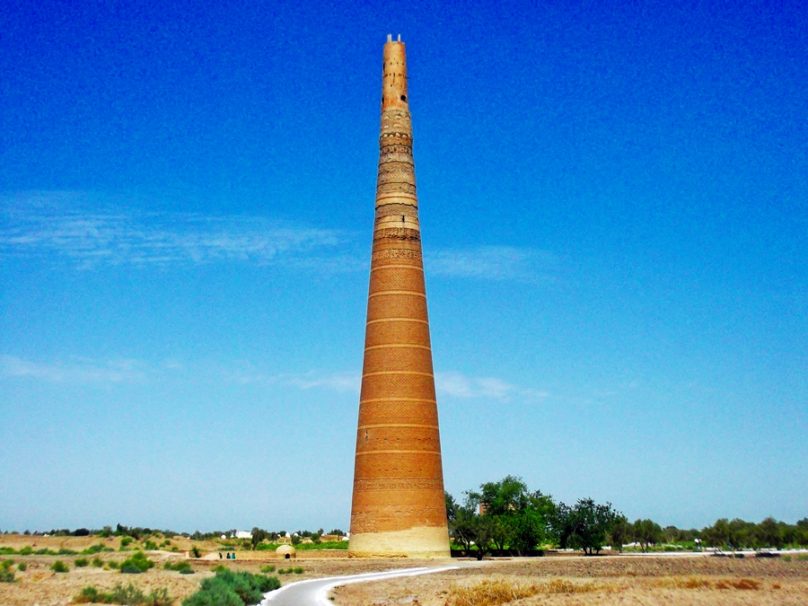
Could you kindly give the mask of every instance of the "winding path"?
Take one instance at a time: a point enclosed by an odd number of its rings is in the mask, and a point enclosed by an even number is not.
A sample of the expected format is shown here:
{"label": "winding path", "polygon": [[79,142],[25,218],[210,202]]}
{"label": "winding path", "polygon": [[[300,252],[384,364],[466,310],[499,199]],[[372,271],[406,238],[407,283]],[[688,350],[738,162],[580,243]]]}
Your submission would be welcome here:
{"label": "winding path", "polygon": [[424,567],[358,574],[352,575],[312,579],[286,585],[275,591],[267,593],[259,606],[332,606],[333,604],[327,597],[331,589],[343,585],[435,573],[460,568],[456,565],[436,567]]}

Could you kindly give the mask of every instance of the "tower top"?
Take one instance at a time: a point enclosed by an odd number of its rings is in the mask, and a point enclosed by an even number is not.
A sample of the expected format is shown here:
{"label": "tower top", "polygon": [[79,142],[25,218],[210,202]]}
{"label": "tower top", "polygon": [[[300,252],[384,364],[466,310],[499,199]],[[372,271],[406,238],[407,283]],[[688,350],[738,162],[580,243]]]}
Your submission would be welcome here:
{"label": "tower top", "polygon": [[396,41],[392,41],[392,34],[388,34],[383,50],[382,106],[382,110],[398,108],[408,110],[407,93],[407,73],[405,44],[401,40],[400,33]]}

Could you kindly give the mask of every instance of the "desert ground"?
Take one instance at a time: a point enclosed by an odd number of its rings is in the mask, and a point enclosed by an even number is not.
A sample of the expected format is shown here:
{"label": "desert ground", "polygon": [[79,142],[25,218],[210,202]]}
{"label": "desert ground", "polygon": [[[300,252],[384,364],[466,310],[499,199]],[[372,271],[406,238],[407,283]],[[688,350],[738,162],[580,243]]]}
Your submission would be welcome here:
{"label": "desert ground", "polygon": [[[755,604],[802,605],[808,603],[808,562],[804,559],[719,558],[703,556],[627,556],[589,557],[560,555],[533,559],[454,560],[460,569],[431,575],[346,586],[335,590],[332,597],[336,606],[478,606],[500,604],[526,605],[621,604],[711,604],[728,605]],[[4,606],[58,606],[71,604],[84,586],[92,585],[102,590],[110,590],[117,584],[132,584],[146,592],[165,587],[177,605],[197,589],[202,579],[213,574],[212,569],[221,564],[237,570],[259,572],[263,566],[300,567],[303,573],[276,574],[285,585],[303,579],[419,566],[436,563],[403,559],[350,559],[344,551],[302,551],[294,561],[282,560],[270,552],[237,551],[235,560],[218,559],[219,544],[175,537],[171,540],[174,551],[150,551],[146,554],[157,565],[144,574],[123,574],[109,565],[126,559],[133,552],[120,550],[120,538],[52,537],[0,535],[0,547],[81,550],[100,543],[113,550],[90,555],[1,555],[0,559],[14,559],[15,582],[0,584],[0,603]],[[185,575],[162,568],[165,562],[189,561],[195,573]],[[62,560],[70,570],[64,574],[50,570],[55,560]],[[100,559],[102,564],[76,567],[76,559]],[[187,554],[194,545],[202,551],[202,558],[190,558]],[[18,564],[25,562],[25,571],[18,571]]]}

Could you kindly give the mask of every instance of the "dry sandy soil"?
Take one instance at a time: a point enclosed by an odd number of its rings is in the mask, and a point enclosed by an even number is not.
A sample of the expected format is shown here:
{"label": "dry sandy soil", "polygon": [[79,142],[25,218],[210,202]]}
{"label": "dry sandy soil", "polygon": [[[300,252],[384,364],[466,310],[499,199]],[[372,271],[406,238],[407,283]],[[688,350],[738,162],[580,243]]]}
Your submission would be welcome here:
{"label": "dry sandy soil", "polygon": [[[705,557],[648,557],[613,556],[592,558],[576,557],[556,557],[487,561],[482,566],[417,577],[397,579],[379,583],[358,584],[339,588],[333,594],[337,606],[379,606],[386,605],[435,606],[486,606],[506,603],[513,606],[544,605],[646,605],[650,604],[723,605],[808,605],[808,562],[748,558],[740,559]],[[481,597],[487,592],[493,596],[488,602]],[[506,599],[509,592],[515,598]]]}
{"label": "dry sandy soil", "polygon": [[[737,604],[808,605],[808,561],[747,559],[613,556],[596,558],[558,557],[485,561],[480,567],[471,561],[458,561],[462,569],[438,574],[348,586],[335,590],[333,595],[336,606],[478,606],[505,603],[522,606],[542,604],[559,605],[590,604]],[[132,552],[105,552],[88,556],[0,556],[28,565],[24,573],[15,569],[15,583],[0,583],[0,606],[66,606],[88,584],[107,591],[117,585],[131,583],[147,592],[163,587],[178,603],[197,589],[202,579],[212,575],[211,569],[222,564],[234,569],[259,573],[261,566],[272,564],[278,567],[301,566],[305,573],[279,575],[283,583],[312,578],[420,566],[428,562],[409,560],[349,560],[344,551],[302,552],[295,562],[281,560],[267,552],[238,552],[236,561],[218,560],[216,543],[193,543],[207,554],[207,559],[188,559],[196,574],[184,575],[163,569],[164,561],[184,561],[192,543],[183,539],[171,539],[180,552],[147,552],[157,566],[141,575],[122,574],[118,570],[93,567],[75,568],[75,559],[99,557],[105,562],[125,560]],[[29,537],[0,535],[0,546],[80,550],[101,542],[116,550],[120,544],[117,538],[102,540],[95,537]],[[518,590],[527,596],[507,602],[479,600],[487,582],[500,595],[503,589]],[[69,565],[69,573],[55,573],[49,568],[57,558]],[[470,588],[474,601],[463,601]]]}

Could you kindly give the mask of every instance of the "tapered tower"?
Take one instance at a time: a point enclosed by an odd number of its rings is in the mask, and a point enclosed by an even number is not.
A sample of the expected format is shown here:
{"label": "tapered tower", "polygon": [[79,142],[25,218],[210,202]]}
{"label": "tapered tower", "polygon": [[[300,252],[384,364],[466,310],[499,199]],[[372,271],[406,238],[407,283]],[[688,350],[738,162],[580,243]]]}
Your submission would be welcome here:
{"label": "tapered tower", "polygon": [[437,411],[430,342],[412,147],[412,133],[407,93],[407,69],[404,43],[389,36],[383,50],[380,152],[376,194],[375,220],[368,301],[364,361],[358,420],[349,554],[371,556],[449,557],[449,546]]}

